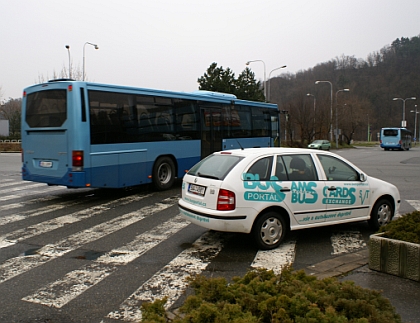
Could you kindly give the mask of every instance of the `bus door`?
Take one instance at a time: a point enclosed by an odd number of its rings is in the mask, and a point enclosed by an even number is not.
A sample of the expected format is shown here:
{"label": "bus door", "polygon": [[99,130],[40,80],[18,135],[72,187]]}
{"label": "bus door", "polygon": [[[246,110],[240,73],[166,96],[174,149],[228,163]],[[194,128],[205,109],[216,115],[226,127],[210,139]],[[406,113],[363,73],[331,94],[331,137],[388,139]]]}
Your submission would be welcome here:
{"label": "bus door", "polygon": [[201,109],[201,158],[205,157],[216,151],[222,151],[222,108],[206,107]]}

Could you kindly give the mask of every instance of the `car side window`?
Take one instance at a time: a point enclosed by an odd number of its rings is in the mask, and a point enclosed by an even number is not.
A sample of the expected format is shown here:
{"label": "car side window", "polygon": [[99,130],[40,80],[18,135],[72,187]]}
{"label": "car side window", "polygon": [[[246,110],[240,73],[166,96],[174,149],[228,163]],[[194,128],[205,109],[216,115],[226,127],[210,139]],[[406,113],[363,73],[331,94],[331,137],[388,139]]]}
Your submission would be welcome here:
{"label": "car side window", "polygon": [[[256,161],[249,169],[246,174],[247,180],[266,181],[270,180],[272,165],[273,161],[273,157],[269,156],[271,157],[268,157],[262,158]],[[249,176],[251,174],[254,176]]]}
{"label": "car side window", "polygon": [[326,175],[328,181],[354,181],[359,180],[359,176],[358,172],[349,165],[343,161],[331,156],[324,155],[318,154],[318,158],[320,161]]}
{"label": "car side window", "polygon": [[277,179],[278,180],[283,181],[287,181],[288,179],[285,166],[282,158],[280,157],[282,156],[277,156],[276,160],[275,171],[274,175]]}
{"label": "car side window", "polygon": [[293,181],[314,181],[318,180],[317,174],[311,155],[304,155],[298,154],[300,155],[286,155],[282,156],[283,162],[286,168],[286,171],[288,176],[288,180]]}

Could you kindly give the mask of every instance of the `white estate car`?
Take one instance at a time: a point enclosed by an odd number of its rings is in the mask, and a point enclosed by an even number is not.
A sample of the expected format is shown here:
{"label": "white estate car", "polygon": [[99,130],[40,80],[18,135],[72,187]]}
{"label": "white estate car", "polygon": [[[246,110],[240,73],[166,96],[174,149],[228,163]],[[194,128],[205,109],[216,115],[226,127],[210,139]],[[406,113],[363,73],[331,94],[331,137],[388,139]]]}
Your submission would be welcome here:
{"label": "white estate car", "polygon": [[293,230],[367,220],[374,230],[391,221],[392,217],[398,212],[400,204],[400,193],[394,185],[367,175],[347,160],[333,153],[309,149],[287,148],[250,148],[252,149],[222,151],[214,153],[193,166],[183,178],[181,198],[178,205],[182,216],[197,225],[218,231],[252,233],[259,247],[263,249],[272,249],[278,247],[288,231]]}

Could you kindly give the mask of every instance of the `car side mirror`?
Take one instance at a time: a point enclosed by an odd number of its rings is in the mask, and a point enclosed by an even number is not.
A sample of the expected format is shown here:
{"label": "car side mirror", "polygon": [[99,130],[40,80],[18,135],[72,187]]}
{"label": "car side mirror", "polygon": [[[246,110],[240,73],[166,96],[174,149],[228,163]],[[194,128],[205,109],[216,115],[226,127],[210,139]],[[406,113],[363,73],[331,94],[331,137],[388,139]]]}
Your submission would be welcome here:
{"label": "car side mirror", "polygon": [[360,180],[361,182],[365,182],[367,179],[367,178],[366,174],[362,173],[360,175]]}

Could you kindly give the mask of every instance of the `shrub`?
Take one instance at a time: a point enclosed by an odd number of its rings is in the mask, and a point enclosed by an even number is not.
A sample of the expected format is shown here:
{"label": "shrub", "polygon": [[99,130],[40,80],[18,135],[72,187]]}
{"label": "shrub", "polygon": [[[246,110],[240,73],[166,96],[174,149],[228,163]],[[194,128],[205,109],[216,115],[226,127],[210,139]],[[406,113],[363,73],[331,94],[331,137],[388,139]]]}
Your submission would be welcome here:
{"label": "shrub", "polygon": [[[303,323],[321,322],[354,323],[382,323],[401,322],[400,316],[396,313],[389,300],[385,298],[377,291],[360,288],[350,281],[339,282],[336,278],[328,278],[320,280],[313,276],[306,275],[303,271],[293,272],[290,268],[286,268],[278,275],[263,269],[250,271],[243,278],[234,278],[232,283],[228,283],[224,278],[207,278],[199,275],[190,281],[195,293],[187,298],[179,311],[185,315],[172,321],[179,323],[204,323],[209,322],[228,323],[255,323],[259,322],[290,323],[294,322]],[[148,310],[143,306],[142,311]]]}
{"label": "shrub", "polygon": [[414,211],[403,216],[394,221],[392,221],[380,229],[379,232],[384,232],[384,237],[413,243],[420,244],[420,211]]}

